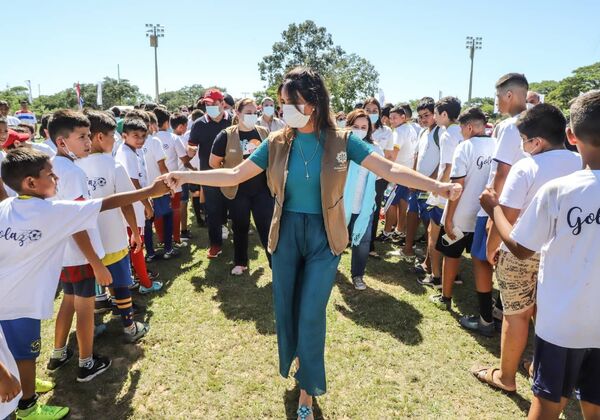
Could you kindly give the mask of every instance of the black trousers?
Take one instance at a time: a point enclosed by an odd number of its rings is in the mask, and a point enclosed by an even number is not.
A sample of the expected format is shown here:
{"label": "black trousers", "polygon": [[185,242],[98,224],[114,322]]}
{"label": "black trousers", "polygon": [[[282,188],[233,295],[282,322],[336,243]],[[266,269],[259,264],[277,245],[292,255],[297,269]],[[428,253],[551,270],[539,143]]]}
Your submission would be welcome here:
{"label": "black trousers", "polygon": [[379,215],[384,194],[388,184],[388,181],[382,179],[377,180],[375,185],[376,193],[376,199],[375,197],[376,204],[376,208],[373,216],[371,236],[370,247],[370,252],[375,250],[374,242],[377,235],[377,231],[379,223]]}
{"label": "black trousers", "polygon": [[222,246],[222,226],[225,221],[224,215],[226,214],[227,204],[227,200],[218,187],[210,187],[204,186],[203,188],[205,196],[205,206],[208,231],[210,246]]}

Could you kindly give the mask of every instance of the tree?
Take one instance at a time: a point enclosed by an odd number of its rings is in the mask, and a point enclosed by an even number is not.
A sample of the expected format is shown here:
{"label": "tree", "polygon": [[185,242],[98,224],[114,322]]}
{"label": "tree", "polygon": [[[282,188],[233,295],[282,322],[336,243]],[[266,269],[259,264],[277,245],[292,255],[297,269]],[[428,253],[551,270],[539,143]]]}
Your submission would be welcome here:
{"label": "tree", "polygon": [[20,109],[20,102],[25,99],[28,99],[28,88],[21,86],[15,86],[4,90],[0,91],[0,100],[6,101],[9,105],[9,109],[11,113]]}
{"label": "tree", "polygon": [[195,84],[190,86],[185,86],[179,90],[166,92],[159,94],[160,103],[166,106],[170,110],[174,110],[178,109],[182,106],[190,106],[195,104],[199,98],[203,96],[206,89],[200,84]]}
{"label": "tree", "polygon": [[275,43],[272,48],[272,54],[264,57],[258,65],[261,79],[267,83],[267,88],[265,92],[256,92],[264,94],[268,93],[272,95],[275,89],[281,82],[286,72],[297,66],[307,66],[318,72],[323,78],[333,97],[332,104],[336,110],[344,110],[349,111],[357,100],[374,94],[377,89],[379,75],[371,63],[355,54],[348,54],[339,46],[334,45],[332,37],[327,31],[325,27],[318,27],[311,19],[299,24],[290,24],[282,34],[283,40]]}
{"label": "tree", "polygon": [[465,110],[472,107],[477,107],[481,109],[488,117],[495,117],[494,108],[494,98],[490,97],[477,97],[470,100],[464,103],[462,109]]}
{"label": "tree", "polygon": [[544,80],[546,81],[538,82],[534,82],[529,84],[529,89],[536,92],[540,94],[546,95],[550,92],[558,87],[559,83],[559,82],[552,80]]}

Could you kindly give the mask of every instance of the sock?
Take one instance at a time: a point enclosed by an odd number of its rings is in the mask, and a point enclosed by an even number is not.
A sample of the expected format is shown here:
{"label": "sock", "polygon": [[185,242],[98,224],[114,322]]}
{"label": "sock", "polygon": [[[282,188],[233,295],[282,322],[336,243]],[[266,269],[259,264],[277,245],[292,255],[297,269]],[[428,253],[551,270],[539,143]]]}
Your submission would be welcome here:
{"label": "sock", "polygon": [[497,308],[502,311],[503,310],[503,306],[501,298],[501,295],[499,294],[497,299],[496,300],[496,308]]}
{"label": "sock", "polygon": [[53,350],[51,358],[56,359],[64,359],[67,355],[67,345],[63,346],[65,347],[55,349]]}
{"label": "sock", "polygon": [[[79,359],[79,367],[87,367],[89,368],[93,362],[93,356],[91,356],[85,359]],[[90,366],[87,366],[88,365]]]}
{"label": "sock", "polygon": [[492,292],[477,292],[479,304],[479,310],[481,318],[487,323],[489,323],[493,321],[492,315]]}
{"label": "sock", "polygon": [[133,323],[133,312],[132,303],[131,292],[128,287],[120,287],[114,288],[115,296],[114,302],[115,302],[119,311],[121,317],[122,323],[124,328],[130,327]]}
{"label": "sock", "polygon": [[33,407],[34,407],[37,402],[38,396],[37,394],[34,394],[34,396],[28,399],[21,399],[18,404],[18,409],[21,410],[27,410]]}

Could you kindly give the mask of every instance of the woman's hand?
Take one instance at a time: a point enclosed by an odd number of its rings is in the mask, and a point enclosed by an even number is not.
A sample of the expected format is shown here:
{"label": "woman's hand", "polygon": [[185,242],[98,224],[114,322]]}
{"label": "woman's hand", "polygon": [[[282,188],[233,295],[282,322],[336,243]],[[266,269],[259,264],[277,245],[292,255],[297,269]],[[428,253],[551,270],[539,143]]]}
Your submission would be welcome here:
{"label": "woman's hand", "polygon": [[460,196],[462,192],[462,185],[455,183],[443,183],[438,182],[437,187],[433,192],[442,197],[453,201],[457,200]]}

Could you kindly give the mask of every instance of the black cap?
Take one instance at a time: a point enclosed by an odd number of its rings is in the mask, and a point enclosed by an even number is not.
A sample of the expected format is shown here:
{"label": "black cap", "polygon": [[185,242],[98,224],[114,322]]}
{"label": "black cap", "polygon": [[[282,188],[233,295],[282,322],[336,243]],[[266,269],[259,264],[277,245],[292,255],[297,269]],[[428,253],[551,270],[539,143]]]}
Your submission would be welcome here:
{"label": "black cap", "polygon": [[229,106],[234,107],[235,103],[234,99],[233,98],[230,94],[226,93],[224,95],[224,100]]}

